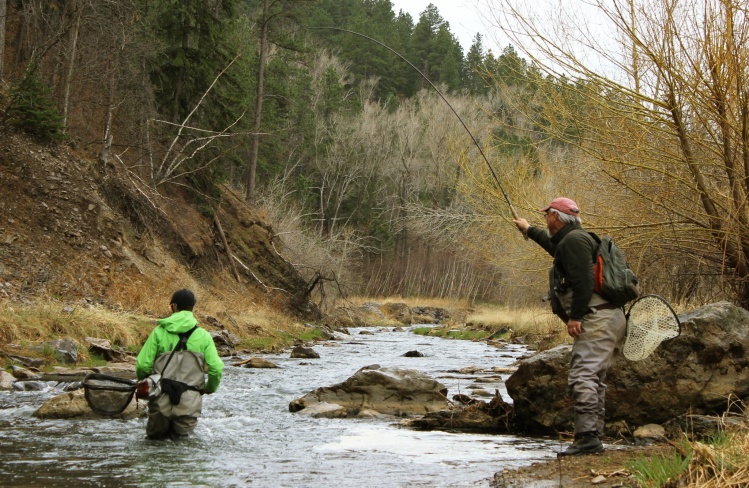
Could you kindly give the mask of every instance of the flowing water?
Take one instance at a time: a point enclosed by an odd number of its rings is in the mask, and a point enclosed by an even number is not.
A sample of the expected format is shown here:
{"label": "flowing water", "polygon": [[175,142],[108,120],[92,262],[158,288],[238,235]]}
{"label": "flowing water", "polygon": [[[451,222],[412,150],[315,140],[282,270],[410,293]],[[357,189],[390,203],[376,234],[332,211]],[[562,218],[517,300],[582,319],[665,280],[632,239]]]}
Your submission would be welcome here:
{"label": "flowing water", "polygon": [[[492,392],[497,387],[505,400],[510,400],[502,383],[508,374],[462,374],[457,371],[473,365],[484,369],[508,366],[527,352],[522,346],[510,345],[500,349],[478,342],[448,340],[380,329],[367,329],[375,334],[359,335],[360,329],[351,329],[350,340],[323,342],[314,346],[321,359],[291,359],[287,353],[260,355],[278,365],[279,369],[251,369],[227,366],[219,393],[204,397],[203,413],[194,436],[186,440],[154,442],[144,438],[145,420],[39,420],[30,416],[45,400],[61,392],[54,387],[42,392],[0,392],[0,486],[150,486],[365,487],[434,487],[487,486],[495,471],[553,458],[558,447],[550,441],[512,436],[414,431],[397,427],[395,418],[357,419],[317,419],[288,412],[289,402],[318,387],[342,382],[362,367],[373,364],[422,370],[448,387],[450,396],[480,387]],[[407,351],[418,350],[424,357],[401,357]]]}

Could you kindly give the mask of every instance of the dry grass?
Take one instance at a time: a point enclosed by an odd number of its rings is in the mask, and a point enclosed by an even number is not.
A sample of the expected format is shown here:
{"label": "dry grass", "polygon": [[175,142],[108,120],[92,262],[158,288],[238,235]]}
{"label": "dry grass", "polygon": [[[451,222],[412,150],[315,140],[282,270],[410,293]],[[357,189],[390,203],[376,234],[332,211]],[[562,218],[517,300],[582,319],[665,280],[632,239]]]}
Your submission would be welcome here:
{"label": "dry grass", "polygon": [[[0,301],[0,344],[12,348],[16,354],[27,353],[34,356],[32,348],[45,341],[60,338],[72,338],[82,344],[87,337],[109,339],[113,344],[133,350],[143,342],[153,327],[153,320],[138,314],[109,310],[97,307],[68,305],[54,301],[19,304]],[[83,361],[89,357],[83,349],[80,353]]]}
{"label": "dry grass", "polygon": [[430,298],[431,297],[376,297],[355,296],[347,298],[347,302],[352,306],[358,306],[368,302],[387,303],[404,303],[411,307],[432,307],[443,308],[448,310],[469,309],[470,305],[468,301],[464,299]]}
{"label": "dry grass", "polygon": [[[71,338],[85,345],[85,337],[105,338],[113,344],[136,353],[155,326],[154,319],[169,315],[168,303],[173,289],[166,290],[167,283],[159,293],[153,290],[149,293],[133,288],[133,294],[128,296],[138,307],[134,306],[126,299],[119,302],[115,308],[92,305],[83,301],[73,304],[49,299],[25,303],[0,301],[0,349],[12,354],[32,356],[40,355],[33,349],[46,341],[61,338]],[[277,350],[287,346],[297,339],[308,340],[314,338],[316,331],[306,327],[296,319],[266,305],[253,304],[247,296],[240,293],[227,294],[221,297],[194,286],[199,301],[194,310],[195,314],[202,326],[208,329],[214,329],[214,318],[227,330],[239,338],[238,348],[257,350]],[[84,347],[79,352],[83,361],[89,359]],[[125,309],[124,304],[130,305],[134,310]]]}
{"label": "dry grass", "polygon": [[749,487],[749,431],[744,430],[739,432],[727,433],[712,444],[697,442],[691,443],[692,458],[684,478],[686,482],[685,486],[701,488]]}
{"label": "dry grass", "polygon": [[[404,303],[411,307],[435,307],[447,309],[458,321],[451,321],[443,327],[451,330],[460,327],[470,330],[480,330],[486,332],[485,336],[496,334],[509,339],[518,338],[529,344],[535,344],[541,349],[547,349],[559,344],[571,342],[561,321],[553,315],[548,307],[515,307],[486,303],[470,303],[466,300],[410,297],[405,298],[356,296],[348,299],[349,304],[355,307],[368,302],[389,303]],[[446,335],[437,330],[431,335]]]}
{"label": "dry grass", "polygon": [[504,332],[507,338],[517,338],[528,344],[534,344],[540,349],[547,349],[563,343],[571,342],[560,320],[547,308],[537,307],[522,307],[518,308],[498,305],[484,304],[476,307],[468,316],[466,320],[467,327],[478,328],[496,333]]}

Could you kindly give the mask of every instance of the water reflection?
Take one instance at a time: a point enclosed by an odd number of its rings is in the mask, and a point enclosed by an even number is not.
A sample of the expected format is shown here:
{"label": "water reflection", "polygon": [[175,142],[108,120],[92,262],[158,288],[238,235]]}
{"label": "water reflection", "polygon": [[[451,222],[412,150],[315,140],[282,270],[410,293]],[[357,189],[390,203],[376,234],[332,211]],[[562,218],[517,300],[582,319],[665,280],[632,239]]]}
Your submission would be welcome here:
{"label": "water reflection", "polygon": [[[277,369],[251,369],[227,367],[220,392],[204,398],[204,412],[193,438],[176,443],[147,441],[144,436],[145,420],[59,421],[32,419],[33,410],[59,391],[0,393],[0,485],[7,486],[232,486],[290,487],[327,485],[373,487],[424,486],[436,487],[485,486],[494,473],[503,467],[523,465],[554,457],[552,442],[508,436],[409,431],[394,426],[395,419],[314,419],[288,412],[288,403],[313,389],[343,381],[361,367],[372,364],[422,370],[447,385],[450,395],[479,387],[493,392],[495,388],[508,400],[502,380],[508,375],[459,373],[460,369],[471,366],[487,369],[507,366],[526,351],[521,346],[509,345],[501,350],[479,342],[443,340],[404,332],[379,331],[372,335],[358,335],[359,329],[352,329],[351,340],[314,345],[321,358],[306,360],[290,359],[288,353],[262,356],[281,367]],[[418,349],[425,357],[407,358],[401,354]]]}

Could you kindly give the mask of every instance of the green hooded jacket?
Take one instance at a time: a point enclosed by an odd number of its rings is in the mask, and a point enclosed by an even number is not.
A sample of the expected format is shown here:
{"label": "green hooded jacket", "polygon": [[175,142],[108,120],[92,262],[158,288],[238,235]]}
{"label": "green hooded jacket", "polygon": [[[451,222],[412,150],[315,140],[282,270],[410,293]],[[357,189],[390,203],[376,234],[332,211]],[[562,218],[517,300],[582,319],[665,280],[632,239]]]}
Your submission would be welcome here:
{"label": "green hooded jacket", "polygon": [[[179,311],[166,318],[158,319],[158,325],[149,336],[138,355],[136,365],[136,375],[139,380],[143,379],[153,373],[152,369],[156,357],[163,353],[170,352],[177,344],[179,340],[178,334],[186,332],[197,325],[197,321],[191,311]],[[202,354],[206,363],[208,378],[205,389],[206,393],[213,393],[218,389],[222,374],[224,364],[217,352],[212,336],[205,329],[197,328],[190,336],[187,343],[187,350]]]}

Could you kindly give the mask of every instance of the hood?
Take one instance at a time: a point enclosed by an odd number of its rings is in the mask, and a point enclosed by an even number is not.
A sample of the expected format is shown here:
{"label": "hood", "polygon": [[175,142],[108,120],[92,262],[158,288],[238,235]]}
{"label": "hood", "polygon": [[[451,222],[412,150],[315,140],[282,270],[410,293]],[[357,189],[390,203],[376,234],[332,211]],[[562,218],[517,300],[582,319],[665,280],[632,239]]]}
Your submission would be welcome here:
{"label": "hood", "polygon": [[198,323],[191,311],[179,311],[166,318],[160,319],[158,321],[159,326],[164,328],[167,331],[171,333],[178,334],[185,332],[193,328]]}

